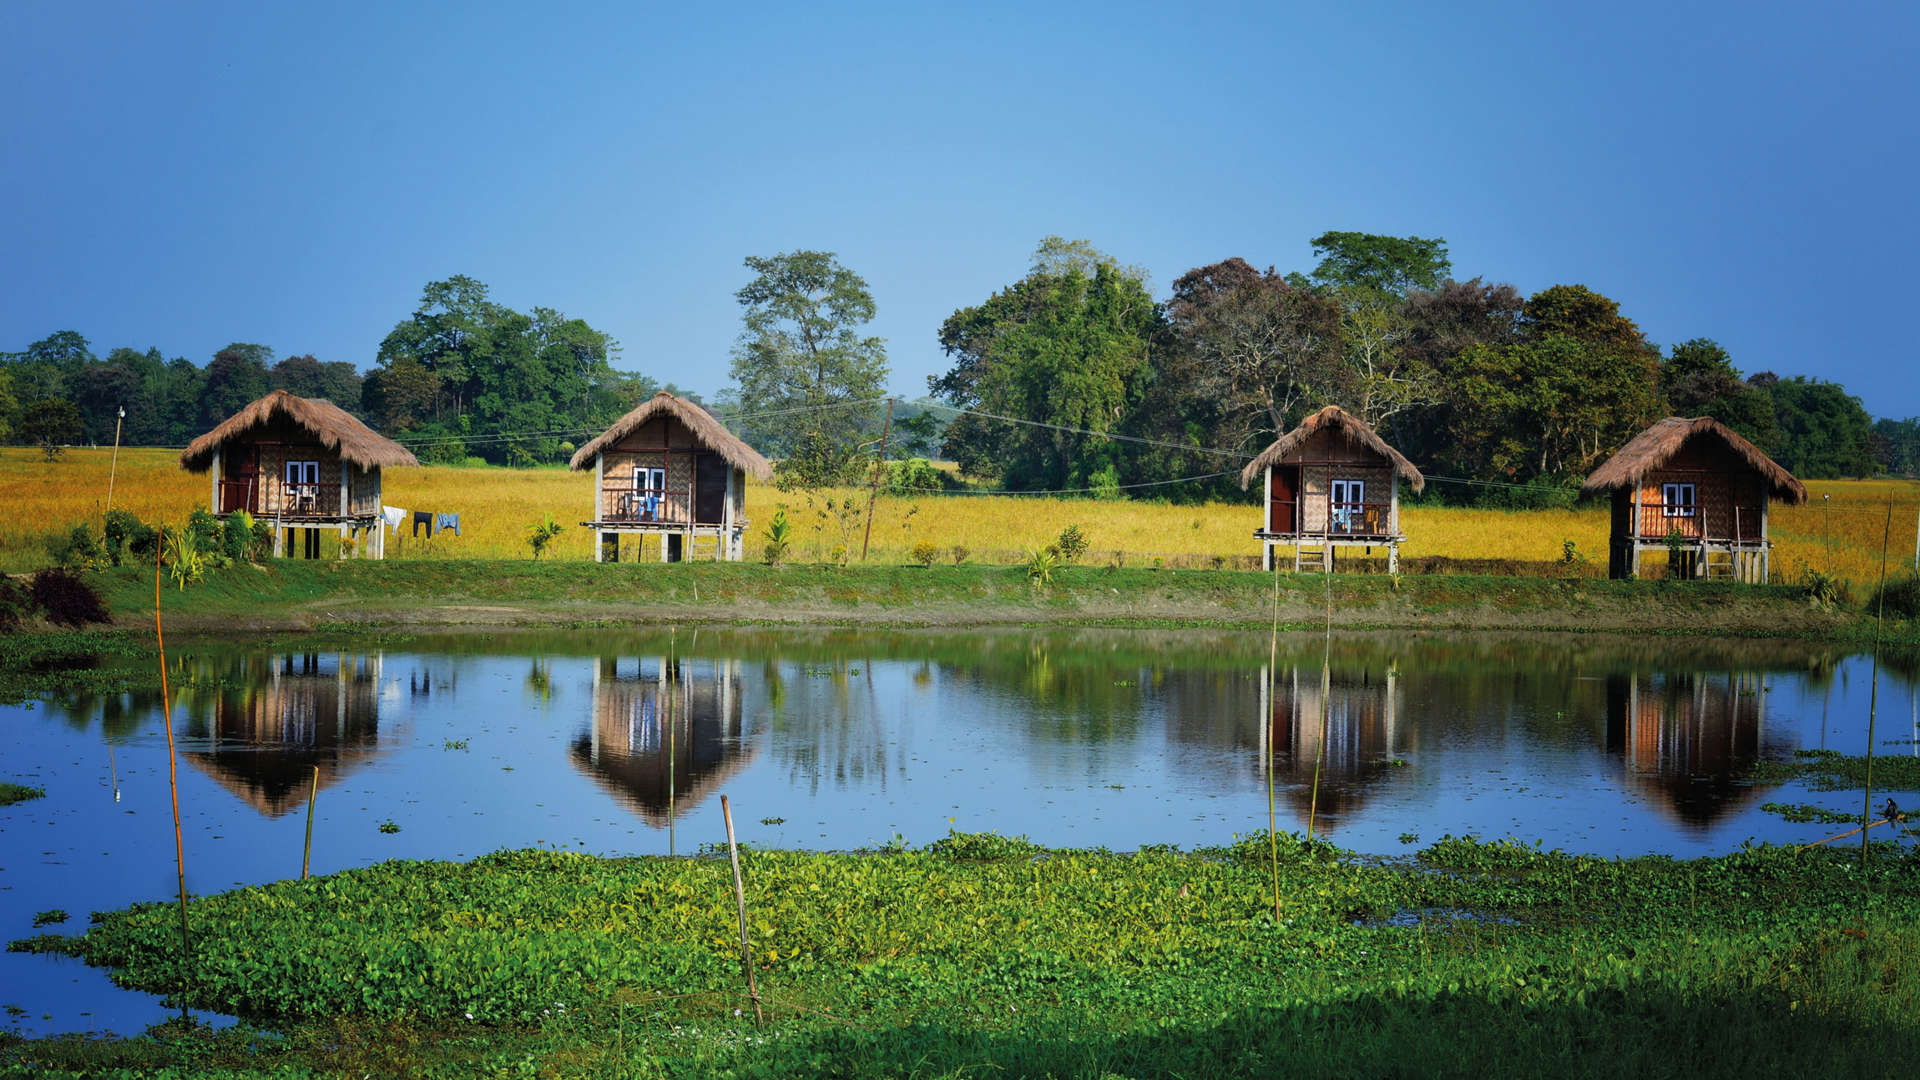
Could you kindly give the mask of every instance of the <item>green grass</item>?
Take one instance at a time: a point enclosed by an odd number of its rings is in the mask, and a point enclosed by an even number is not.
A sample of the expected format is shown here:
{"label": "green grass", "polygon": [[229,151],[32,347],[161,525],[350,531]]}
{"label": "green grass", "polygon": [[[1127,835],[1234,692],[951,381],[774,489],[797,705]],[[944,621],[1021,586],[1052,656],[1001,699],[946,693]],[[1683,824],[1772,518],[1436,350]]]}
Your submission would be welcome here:
{"label": "green grass", "polygon": [[0,806],[6,806],[21,802],[44,797],[46,793],[42,787],[24,785],[8,782],[0,782]]}
{"label": "green grass", "polygon": [[746,851],[750,931],[768,1024],[756,1029],[739,969],[730,878],[724,857],[607,859],[550,851],[505,852],[468,863],[400,862],[201,898],[192,904],[195,957],[182,961],[175,910],[159,903],[102,915],[83,937],[32,938],[25,947],[78,953],[131,985],[280,1028],[278,1036],[174,1029],[122,1044],[49,1039],[0,1050],[0,1070],[177,1069],[189,1075],[821,1076],[1644,1075],[1901,1075],[1920,1050],[1920,855],[1883,844],[1864,879],[1855,853],[1759,848],[1709,860],[1606,860],[1447,837],[1408,861],[1362,860],[1320,842],[1280,837],[1280,904],[1276,918],[1264,833],[1218,851],[1115,853],[1040,850],[1016,838],[956,835],[924,849],[852,854]]}

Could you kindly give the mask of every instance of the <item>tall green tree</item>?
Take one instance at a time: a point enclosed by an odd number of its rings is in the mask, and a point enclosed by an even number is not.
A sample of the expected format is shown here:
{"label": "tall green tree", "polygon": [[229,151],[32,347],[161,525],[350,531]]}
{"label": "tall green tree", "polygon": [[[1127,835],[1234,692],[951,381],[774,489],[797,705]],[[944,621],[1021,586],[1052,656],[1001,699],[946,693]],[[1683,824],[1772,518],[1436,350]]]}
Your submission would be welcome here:
{"label": "tall green tree", "polygon": [[740,409],[749,416],[744,426],[754,439],[781,458],[778,468],[783,481],[805,485],[829,484],[851,479],[861,466],[864,436],[874,427],[876,409],[858,404],[883,395],[888,371],[884,340],[865,333],[877,310],[867,283],[829,252],[802,250],[767,257],[749,256],[744,263],[756,276],[735,294],[742,309],[743,330],[733,351],[731,372]]}
{"label": "tall green tree", "polygon": [[1398,237],[1349,231],[1327,231],[1311,241],[1313,252],[1321,260],[1309,276],[1316,286],[1337,290],[1360,290],[1404,298],[1413,289],[1433,291],[1449,276],[1451,265],[1443,238]]}
{"label": "tall green tree", "polygon": [[360,413],[363,384],[362,377],[352,364],[342,361],[321,362],[309,353],[284,358],[270,368],[270,379],[273,386],[302,397],[325,399],[353,413]]}
{"label": "tall green tree", "polygon": [[1773,404],[1778,437],[1772,456],[1784,467],[1802,478],[1868,477],[1877,471],[1873,422],[1860,401],[1836,384],[1800,376],[1775,380],[1757,374],[1753,381],[1766,387]]}
{"label": "tall green tree", "polygon": [[270,349],[263,352],[264,347],[235,344],[218,351],[207,368],[200,398],[200,407],[202,430],[219,424],[250,403],[268,393],[271,387],[264,360],[271,357]]}
{"label": "tall green tree", "polygon": [[1750,385],[1735,368],[1727,351],[1712,339],[1698,338],[1671,347],[1669,358],[1662,365],[1661,386],[1674,414],[1685,417],[1710,416],[1726,425],[1765,451],[1773,447],[1778,434],[1772,399],[1764,390]]}
{"label": "tall green tree", "polygon": [[935,396],[953,406],[1037,423],[1024,424],[964,415],[947,427],[946,453],[971,474],[997,476],[1007,487],[1065,489],[1087,487],[1096,473],[1112,469],[1120,454],[1104,433],[1117,430],[1142,398],[1152,371],[1150,348],[1161,318],[1142,280],[1081,241],[1081,259],[1053,261],[1046,258],[1058,239],[1048,238],[1028,275],[974,307],[957,310],[942,326],[939,341],[955,367],[929,381]]}

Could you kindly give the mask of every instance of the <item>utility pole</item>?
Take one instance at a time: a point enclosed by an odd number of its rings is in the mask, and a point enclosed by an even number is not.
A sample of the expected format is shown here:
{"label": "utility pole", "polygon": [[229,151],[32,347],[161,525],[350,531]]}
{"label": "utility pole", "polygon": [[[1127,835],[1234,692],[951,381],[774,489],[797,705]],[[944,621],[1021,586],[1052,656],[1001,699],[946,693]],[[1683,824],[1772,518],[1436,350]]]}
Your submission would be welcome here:
{"label": "utility pole", "polygon": [[881,474],[886,468],[886,459],[885,455],[890,429],[893,406],[893,400],[890,395],[887,400],[886,417],[879,449],[879,456],[873,477],[862,550],[862,562],[866,561],[871,534],[871,530],[878,487]]}
{"label": "utility pole", "polygon": [[121,428],[125,415],[125,410],[122,404],[117,410],[114,446],[110,467],[109,487],[106,502],[106,510],[111,511],[114,482],[117,471],[117,453],[121,435]]}

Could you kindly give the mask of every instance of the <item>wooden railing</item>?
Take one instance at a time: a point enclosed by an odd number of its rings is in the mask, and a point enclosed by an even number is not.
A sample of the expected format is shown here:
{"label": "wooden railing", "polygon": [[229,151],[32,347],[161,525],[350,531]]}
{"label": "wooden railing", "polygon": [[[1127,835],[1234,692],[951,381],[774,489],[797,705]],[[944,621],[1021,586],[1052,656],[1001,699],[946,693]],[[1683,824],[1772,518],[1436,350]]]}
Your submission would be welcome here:
{"label": "wooden railing", "polygon": [[1709,540],[1722,541],[1759,542],[1762,538],[1763,506],[1736,506],[1710,515],[1705,507],[1695,504],[1641,504],[1635,535],[1642,540],[1663,541],[1675,533],[1687,541]]}
{"label": "wooden railing", "polygon": [[[1387,502],[1335,502],[1323,499],[1310,499],[1296,503],[1277,501],[1271,504],[1276,512],[1269,519],[1269,530],[1274,517],[1286,518],[1285,508],[1290,508],[1294,527],[1285,535],[1385,536],[1390,534],[1391,504]],[[1305,511],[1310,508],[1324,510],[1325,516],[1317,526],[1309,528],[1304,521]]]}
{"label": "wooden railing", "polygon": [[259,481],[255,479],[221,479],[219,486],[219,513],[229,513],[243,509],[256,516],[334,516],[340,513],[340,495],[338,484],[280,484],[271,492],[262,492]]}
{"label": "wooden railing", "polygon": [[610,521],[687,524],[690,517],[686,491],[681,493],[679,498],[673,498],[665,487],[603,482],[601,490],[602,520]]}

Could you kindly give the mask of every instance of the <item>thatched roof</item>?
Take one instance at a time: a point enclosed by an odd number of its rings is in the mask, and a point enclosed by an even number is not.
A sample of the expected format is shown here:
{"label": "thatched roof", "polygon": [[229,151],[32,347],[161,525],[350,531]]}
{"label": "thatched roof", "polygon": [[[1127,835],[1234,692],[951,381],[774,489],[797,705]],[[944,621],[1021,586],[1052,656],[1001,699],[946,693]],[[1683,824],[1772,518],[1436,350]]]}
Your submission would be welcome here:
{"label": "thatched roof", "polygon": [[1282,461],[1305,441],[1324,428],[1333,428],[1345,437],[1348,442],[1365,446],[1389,460],[1396,475],[1407,480],[1415,493],[1424,491],[1425,477],[1402,455],[1382,439],[1369,425],[1334,405],[1328,405],[1310,416],[1295,428],[1279,438],[1251,461],[1240,474],[1240,484],[1244,490],[1269,467]]}
{"label": "thatched roof", "polygon": [[772,468],[764,457],[730,431],[701,406],[665,391],[660,392],[617,420],[602,434],[579,449],[571,459],[570,467],[576,471],[591,467],[597,455],[626,437],[657,416],[666,415],[678,420],[687,427],[706,448],[721,455],[729,463],[761,480],[771,478]]}
{"label": "thatched roof", "polygon": [[281,418],[302,429],[329,450],[338,452],[342,460],[366,470],[375,467],[418,466],[418,459],[402,446],[374,432],[359,420],[327,400],[302,398],[282,390],[276,390],[247,406],[209,432],[194,440],[180,455],[180,465],[192,472],[207,472],[220,445]]}
{"label": "thatched roof", "polygon": [[1717,438],[1736,456],[1742,459],[1765,479],[1775,497],[1789,504],[1804,503],[1808,497],[1805,486],[1751,443],[1711,417],[1686,418],[1668,417],[1653,424],[1598,467],[1582,485],[1582,494],[1592,494],[1638,485],[1651,472],[1664,466],[1691,438],[1704,437]]}

